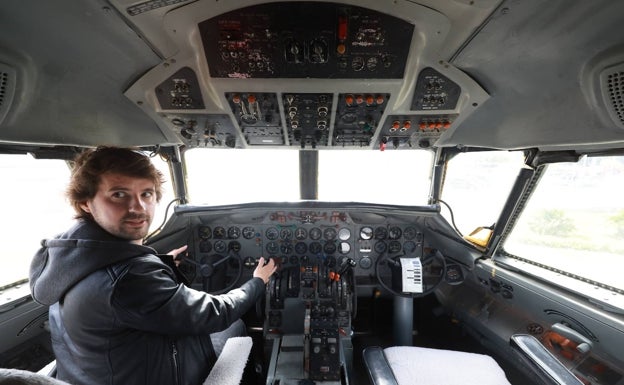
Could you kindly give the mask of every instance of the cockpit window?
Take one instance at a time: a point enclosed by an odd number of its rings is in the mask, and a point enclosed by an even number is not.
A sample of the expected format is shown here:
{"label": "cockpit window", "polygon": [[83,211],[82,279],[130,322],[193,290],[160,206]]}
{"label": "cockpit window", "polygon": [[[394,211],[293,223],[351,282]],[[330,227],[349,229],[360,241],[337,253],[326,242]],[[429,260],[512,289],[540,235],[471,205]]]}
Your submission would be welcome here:
{"label": "cockpit window", "polygon": [[575,163],[549,164],[513,229],[504,244],[504,250],[508,253],[539,264],[585,279],[619,289],[624,290],[621,272],[624,267],[624,202],[622,198],[622,182],[624,178],[624,157],[586,157]]}
{"label": "cockpit window", "polygon": [[299,170],[298,166],[299,154],[297,150],[281,150],[272,151],[248,149],[217,149],[213,150],[199,149],[192,149],[184,153],[187,172],[187,185],[189,192],[189,203],[196,204],[219,205],[258,202],[274,202],[295,201],[299,200]]}
{"label": "cockpit window", "polygon": [[319,199],[327,201],[359,202],[404,205],[423,205],[427,204],[430,187],[430,182],[433,158],[434,152],[425,150],[351,151],[337,151],[328,150],[319,152]]}
{"label": "cockpit window", "polygon": [[70,169],[64,161],[58,160],[35,159],[29,155],[0,155],[0,174],[3,181],[3,187],[0,191],[0,199],[3,203],[2,218],[0,222],[0,231],[3,241],[3,251],[0,255],[0,288],[25,280],[28,276],[28,270],[32,257],[40,246],[42,239],[51,237],[68,228],[72,221],[74,214],[64,195],[66,186],[69,179]]}
{"label": "cockpit window", "polygon": [[[0,223],[0,231],[2,235],[4,251],[0,256],[0,288],[24,281],[28,276],[28,270],[32,257],[40,246],[42,239],[52,238],[70,227],[73,222],[75,214],[65,195],[70,176],[70,168],[64,160],[36,159],[29,155],[12,155],[0,155],[0,174],[5,185],[0,191],[0,198],[3,203],[3,219]],[[155,157],[152,162],[165,174],[166,182],[163,186],[163,197],[160,204],[157,208],[151,229],[153,230],[163,222],[166,208],[173,196],[167,163]]]}
{"label": "cockpit window", "polygon": [[[299,150],[235,150],[213,150],[197,149],[186,151],[185,156],[190,203],[215,205],[257,202],[292,202],[300,200],[299,173]],[[423,205],[427,203],[430,186],[431,168],[433,157],[433,151],[394,151],[320,150],[318,155],[318,199],[323,201],[344,202],[358,202],[405,205]]]}
{"label": "cockpit window", "polygon": [[468,235],[477,228],[491,226],[496,222],[517,175],[524,164],[524,154],[520,151],[513,152],[499,151],[476,152],[460,153],[449,161],[442,191],[442,199],[449,207],[442,206],[442,214],[451,224],[453,220],[458,230],[464,235]]}

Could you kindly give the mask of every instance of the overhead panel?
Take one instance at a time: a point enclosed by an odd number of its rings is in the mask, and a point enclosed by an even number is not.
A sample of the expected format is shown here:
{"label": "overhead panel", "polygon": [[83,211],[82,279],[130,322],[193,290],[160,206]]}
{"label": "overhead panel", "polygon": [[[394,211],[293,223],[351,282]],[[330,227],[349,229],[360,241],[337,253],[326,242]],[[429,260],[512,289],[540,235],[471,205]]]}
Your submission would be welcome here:
{"label": "overhead panel", "polygon": [[354,6],[333,3],[311,2],[285,2],[251,6],[226,13],[199,23],[199,29],[211,77],[222,78],[355,78],[400,79],[404,74],[414,26],[404,20],[372,10]]}

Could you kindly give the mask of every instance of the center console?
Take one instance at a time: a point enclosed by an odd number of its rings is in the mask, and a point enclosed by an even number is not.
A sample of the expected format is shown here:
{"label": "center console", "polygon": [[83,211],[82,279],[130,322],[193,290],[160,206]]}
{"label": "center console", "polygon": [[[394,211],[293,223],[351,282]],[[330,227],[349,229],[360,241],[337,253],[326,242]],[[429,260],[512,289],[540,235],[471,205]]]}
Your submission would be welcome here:
{"label": "center console", "polygon": [[301,264],[283,269],[270,280],[266,306],[267,315],[264,326],[265,336],[265,352],[270,358],[266,385],[274,385],[303,384],[306,380],[316,384],[348,384],[352,363],[351,321],[354,297],[352,268],[355,261],[347,258],[337,265],[330,260],[319,257],[301,259]]}

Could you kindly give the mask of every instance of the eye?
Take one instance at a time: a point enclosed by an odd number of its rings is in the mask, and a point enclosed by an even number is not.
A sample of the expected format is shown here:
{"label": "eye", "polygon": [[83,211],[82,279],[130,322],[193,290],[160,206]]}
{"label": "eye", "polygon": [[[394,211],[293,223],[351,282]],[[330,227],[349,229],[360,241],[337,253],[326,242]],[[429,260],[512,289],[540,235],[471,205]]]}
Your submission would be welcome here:
{"label": "eye", "polygon": [[115,191],[117,192],[113,192],[112,197],[115,198],[123,198],[127,196],[127,194],[125,192],[121,191]]}
{"label": "eye", "polygon": [[143,197],[150,198],[154,195],[154,192],[152,191],[147,191],[143,193]]}

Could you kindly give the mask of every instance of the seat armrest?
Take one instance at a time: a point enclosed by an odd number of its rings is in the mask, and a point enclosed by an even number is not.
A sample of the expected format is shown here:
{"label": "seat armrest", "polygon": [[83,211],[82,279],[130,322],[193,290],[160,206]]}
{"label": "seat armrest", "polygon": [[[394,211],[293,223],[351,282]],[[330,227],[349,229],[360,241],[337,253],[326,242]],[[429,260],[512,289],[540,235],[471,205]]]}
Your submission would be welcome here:
{"label": "seat armrest", "polygon": [[534,336],[525,334],[516,334],[511,337],[510,344],[532,367],[538,374],[550,384],[561,385],[583,385],[583,383],[558,359]]}
{"label": "seat armrest", "polygon": [[250,354],[253,343],[252,338],[248,336],[243,336],[239,337],[232,337],[227,340],[208,377],[204,380],[203,385],[239,385],[243,377],[245,368]]}
{"label": "seat armrest", "polygon": [[363,354],[364,362],[368,372],[369,377],[373,385],[398,385],[393,373],[388,363],[381,347],[376,346],[374,347],[368,347],[364,349]]}

